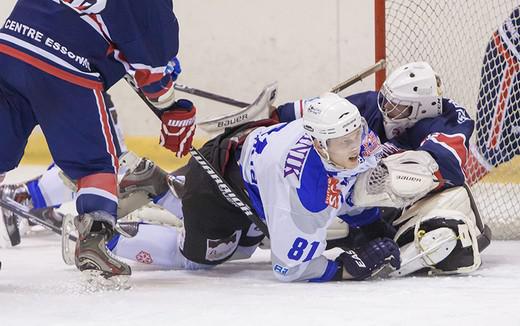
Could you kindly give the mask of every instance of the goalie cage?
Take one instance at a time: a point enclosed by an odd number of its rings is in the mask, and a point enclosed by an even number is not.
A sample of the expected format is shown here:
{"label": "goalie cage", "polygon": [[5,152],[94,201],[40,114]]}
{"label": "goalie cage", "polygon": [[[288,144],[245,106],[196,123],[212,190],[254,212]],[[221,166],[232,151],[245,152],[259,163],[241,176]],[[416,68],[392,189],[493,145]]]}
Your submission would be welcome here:
{"label": "goalie cage", "polygon": [[[476,156],[468,158],[466,165],[466,176],[469,181],[482,217],[492,230],[494,239],[520,239],[520,156],[520,99],[520,0],[374,0],[375,10],[376,60],[387,59],[387,69],[376,74],[376,90],[383,84],[386,73],[405,63],[415,61],[428,61],[442,78],[445,97],[452,99],[466,108],[475,122],[475,131],[471,141],[471,151]],[[500,37],[500,32],[508,32],[508,41]],[[481,165],[491,170],[485,173]],[[504,24],[509,19],[508,25]]]}

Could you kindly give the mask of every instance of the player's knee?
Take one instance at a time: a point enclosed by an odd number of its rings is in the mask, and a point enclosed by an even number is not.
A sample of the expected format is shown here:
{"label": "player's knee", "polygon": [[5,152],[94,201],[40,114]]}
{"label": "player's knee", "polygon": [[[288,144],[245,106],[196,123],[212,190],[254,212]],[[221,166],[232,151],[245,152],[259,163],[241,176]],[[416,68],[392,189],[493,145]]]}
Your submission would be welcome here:
{"label": "player's knee", "polygon": [[78,189],[76,201],[76,206],[78,213],[82,214],[99,210],[106,211],[116,217],[117,211],[117,205],[118,201],[117,196],[117,182],[116,175],[112,173],[96,173],[84,177],[78,180]]}

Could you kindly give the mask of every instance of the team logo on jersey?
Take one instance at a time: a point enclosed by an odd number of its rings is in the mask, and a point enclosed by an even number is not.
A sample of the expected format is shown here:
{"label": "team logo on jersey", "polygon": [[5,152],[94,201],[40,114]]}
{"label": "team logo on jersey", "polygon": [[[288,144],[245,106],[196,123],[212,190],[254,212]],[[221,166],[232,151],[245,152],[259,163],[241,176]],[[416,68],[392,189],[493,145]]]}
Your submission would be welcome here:
{"label": "team logo on jersey", "polygon": [[237,230],[230,236],[226,238],[222,239],[207,239],[207,245],[206,260],[211,261],[219,261],[229,257],[235,250],[238,244],[241,234],[241,230]]}
{"label": "team logo on jersey", "polygon": [[277,264],[273,266],[273,271],[279,274],[286,276],[288,272],[288,268],[284,267],[280,265]]}
{"label": "team logo on jersey", "polygon": [[62,3],[68,6],[77,12],[81,14],[96,14],[101,12],[106,6],[108,0],[61,0]]}
{"label": "team logo on jersey", "polygon": [[379,153],[382,151],[381,143],[379,138],[371,129],[363,139],[362,141],[361,152],[361,156],[366,157],[371,156],[375,154],[377,154],[381,155],[383,153]]}
{"label": "team logo on jersey", "polygon": [[341,192],[337,187],[339,180],[336,179],[332,177],[328,177],[328,183],[326,197],[326,204],[336,209],[339,207],[340,198]]}
{"label": "team logo on jersey", "polygon": [[298,181],[300,180],[302,169],[309,152],[313,145],[312,138],[307,135],[303,135],[292,147],[289,151],[285,160],[284,171],[284,177],[286,178],[290,176],[290,175],[294,175]]}
{"label": "team logo on jersey", "polygon": [[145,251],[140,251],[136,256],[136,260],[144,264],[152,264],[153,262],[153,260],[151,254]]}

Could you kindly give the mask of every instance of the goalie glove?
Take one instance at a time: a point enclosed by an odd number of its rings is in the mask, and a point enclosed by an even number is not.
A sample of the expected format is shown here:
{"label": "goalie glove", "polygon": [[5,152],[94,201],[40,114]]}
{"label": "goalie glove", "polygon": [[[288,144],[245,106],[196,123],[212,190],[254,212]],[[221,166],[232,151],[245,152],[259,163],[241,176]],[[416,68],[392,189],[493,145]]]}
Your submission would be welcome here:
{"label": "goalie glove", "polygon": [[162,122],[160,144],[170,150],[177,153],[177,158],[186,155],[190,150],[196,126],[195,125],[195,119],[196,109],[192,102],[188,100],[182,99],[173,103],[172,106],[162,113],[161,118]]}
{"label": "goalie glove", "polygon": [[369,242],[365,245],[359,248],[347,250],[335,259],[339,267],[335,279],[337,280],[363,280],[369,277],[374,276],[388,266],[393,271],[400,268],[400,253],[399,248],[395,242],[388,238],[378,238]]}
{"label": "goalie glove", "polygon": [[359,175],[354,186],[353,199],[353,205],[361,207],[392,207],[403,208],[412,204],[423,197],[438,186],[440,181],[435,174],[438,170],[438,165],[431,155],[427,152],[423,151],[407,151],[399,154],[395,154],[383,159],[380,165]]}

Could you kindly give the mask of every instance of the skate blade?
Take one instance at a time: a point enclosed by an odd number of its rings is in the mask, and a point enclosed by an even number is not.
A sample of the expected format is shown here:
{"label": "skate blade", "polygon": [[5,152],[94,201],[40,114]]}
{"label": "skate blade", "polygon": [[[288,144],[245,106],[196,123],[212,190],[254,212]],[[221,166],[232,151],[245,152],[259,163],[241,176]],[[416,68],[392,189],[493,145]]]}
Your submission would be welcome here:
{"label": "skate blade", "polygon": [[75,263],[74,252],[75,254],[75,242],[70,239],[69,235],[73,235],[76,239],[78,237],[78,233],[74,226],[73,221],[73,215],[68,214],[63,218],[62,229],[62,258],[64,262],[68,265],[74,265]]}
{"label": "skate blade", "polygon": [[87,292],[93,292],[114,291],[127,290],[131,288],[130,279],[130,275],[117,275],[109,277],[103,276],[103,272],[98,270],[87,270],[82,272],[82,277],[85,283]]}

